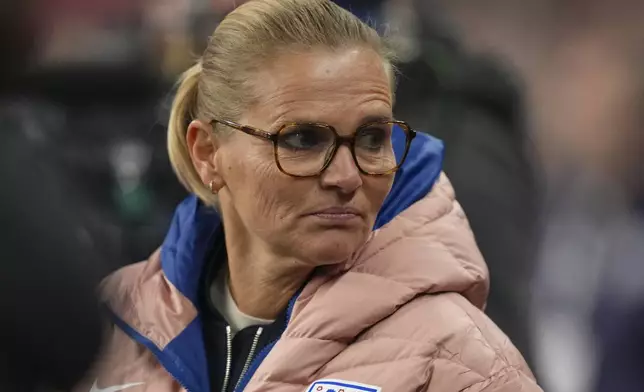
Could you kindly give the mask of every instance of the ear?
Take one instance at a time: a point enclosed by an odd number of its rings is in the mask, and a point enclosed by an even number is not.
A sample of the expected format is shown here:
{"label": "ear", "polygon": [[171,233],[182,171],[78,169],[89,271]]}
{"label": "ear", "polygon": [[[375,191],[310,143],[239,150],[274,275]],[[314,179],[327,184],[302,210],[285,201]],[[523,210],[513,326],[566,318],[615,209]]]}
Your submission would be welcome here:
{"label": "ear", "polygon": [[199,120],[193,120],[189,125],[187,130],[186,139],[187,147],[189,152],[195,169],[199,175],[203,183],[207,186],[212,182],[212,191],[217,192],[225,185],[218,169],[217,159],[217,152],[219,151],[220,141],[214,136],[212,126]]}

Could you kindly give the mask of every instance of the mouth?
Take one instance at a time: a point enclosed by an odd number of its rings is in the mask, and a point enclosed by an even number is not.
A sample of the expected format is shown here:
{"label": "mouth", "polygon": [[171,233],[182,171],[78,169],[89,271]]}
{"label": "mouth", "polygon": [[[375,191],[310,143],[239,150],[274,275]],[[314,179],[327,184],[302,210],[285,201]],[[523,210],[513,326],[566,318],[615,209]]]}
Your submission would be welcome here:
{"label": "mouth", "polygon": [[362,219],[362,213],[355,208],[347,207],[332,207],[319,210],[314,212],[309,215],[331,222],[347,222],[358,219]]}

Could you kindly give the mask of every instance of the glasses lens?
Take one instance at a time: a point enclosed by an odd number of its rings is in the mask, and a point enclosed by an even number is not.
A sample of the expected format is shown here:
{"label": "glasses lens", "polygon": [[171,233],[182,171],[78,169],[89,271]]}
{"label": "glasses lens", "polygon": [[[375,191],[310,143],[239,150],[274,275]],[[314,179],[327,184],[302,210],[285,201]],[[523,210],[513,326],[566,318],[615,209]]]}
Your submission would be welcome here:
{"label": "glasses lens", "polygon": [[299,124],[284,127],[279,134],[277,144],[277,158],[282,170],[292,175],[303,176],[316,175],[321,171],[331,150],[332,151],[335,138],[333,131],[327,127],[313,124]]}
{"label": "glasses lens", "polygon": [[397,168],[402,164],[403,154],[396,154],[394,150],[394,140],[404,145],[408,135],[406,127],[396,123],[388,122],[370,124],[363,127],[357,132],[354,149],[357,161],[361,169],[366,172],[372,174],[385,174]]}

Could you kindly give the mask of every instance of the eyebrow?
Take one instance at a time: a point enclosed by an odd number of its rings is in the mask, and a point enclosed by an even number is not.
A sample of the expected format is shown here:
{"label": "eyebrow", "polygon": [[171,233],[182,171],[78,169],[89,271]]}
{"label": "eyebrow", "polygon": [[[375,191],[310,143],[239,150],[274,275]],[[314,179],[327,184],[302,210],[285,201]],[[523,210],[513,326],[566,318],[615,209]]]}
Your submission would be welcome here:
{"label": "eyebrow", "polygon": [[[318,123],[327,124],[320,121],[314,121],[306,119],[300,118],[295,118],[293,119],[282,119],[273,124],[270,130],[271,133],[274,132],[281,127],[286,124],[292,123],[303,124],[313,124]],[[363,117],[359,123],[359,126],[375,122],[384,121],[394,121],[394,115],[369,115],[364,117]]]}
{"label": "eyebrow", "polygon": [[[365,124],[373,122],[384,121],[394,121],[394,115],[371,115],[364,117],[360,120],[359,124]],[[324,123],[324,122],[312,120],[301,118],[296,118],[294,119],[283,119],[275,123],[276,126],[280,126],[284,124],[291,123]]]}
{"label": "eyebrow", "polygon": [[361,120],[360,124],[367,124],[372,122],[385,121],[393,121],[394,119],[393,115],[371,115],[365,117]]}

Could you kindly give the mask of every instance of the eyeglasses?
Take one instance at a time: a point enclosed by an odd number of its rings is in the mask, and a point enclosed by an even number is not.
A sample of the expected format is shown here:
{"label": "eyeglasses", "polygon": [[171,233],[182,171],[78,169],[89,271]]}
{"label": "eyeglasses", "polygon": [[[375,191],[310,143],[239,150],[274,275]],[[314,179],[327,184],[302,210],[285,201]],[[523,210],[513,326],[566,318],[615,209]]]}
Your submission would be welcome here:
{"label": "eyeglasses", "polygon": [[[352,136],[340,136],[334,127],[321,123],[287,123],[281,126],[276,133],[271,133],[249,126],[241,125],[231,121],[214,119],[211,124],[219,123],[253,136],[272,141],[274,148],[275,161],[279,170],[285,174],[294,177],[316,177],[326,170],[334,158],[340,146],[344,144],[348,145],[356,165],[360,172],[366,175],[377,176],[385,176],[396,172],[406,159],[412,141],[416,134],[406,122],[386,120],[370,122],[360,126]],[[395,154],[393,140],[405,140],[404,151]]]}

